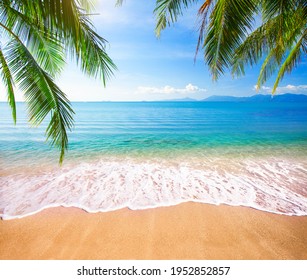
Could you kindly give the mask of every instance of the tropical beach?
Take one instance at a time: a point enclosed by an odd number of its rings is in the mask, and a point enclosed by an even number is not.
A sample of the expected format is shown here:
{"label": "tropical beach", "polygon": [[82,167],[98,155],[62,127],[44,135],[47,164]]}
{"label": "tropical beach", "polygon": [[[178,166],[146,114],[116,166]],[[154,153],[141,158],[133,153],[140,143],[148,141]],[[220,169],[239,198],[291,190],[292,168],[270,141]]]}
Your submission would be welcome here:
{"label": "tropical beach", "polygon": [[[102,1],[61,0],[11,1],[0,1],[0,65],[1,85],[0,114],[0,259],[123,259],[206,259],[305,260],[307,256],[307,164],[306,5],[305,1],[226,1],[205,1],[157,0],[145,4],[138,1]],[[204,63],[197,63],[197,56],[203,54]],[[167,25],[174,25],[170,31]]]}
{"label": "tropical beach", "polygon": [[[4,125],[1,132],[1,217],[1,258],[6,259],[230,259],[306,259],[307,206],[306,187],[307,165],[305,139],[307,131],[305,117],[306,103],[215,103],[179,102],[136,103],[74,103],[78,117],[75,130],[71,139],[71,149],[63,166],[58,165],[56,151],[39,142],[42,128],[29,131],[25,121],[14,134],[7,133],[9,124]],[[37,152],[33,153],[32,141],[36,141]],[[253,133],[245,133],[252,126]],[[24,104],[18,104],[20,112]],[[279,114],[282,107],[284,115]],[[20,115],[21,120],[26,116]]]}

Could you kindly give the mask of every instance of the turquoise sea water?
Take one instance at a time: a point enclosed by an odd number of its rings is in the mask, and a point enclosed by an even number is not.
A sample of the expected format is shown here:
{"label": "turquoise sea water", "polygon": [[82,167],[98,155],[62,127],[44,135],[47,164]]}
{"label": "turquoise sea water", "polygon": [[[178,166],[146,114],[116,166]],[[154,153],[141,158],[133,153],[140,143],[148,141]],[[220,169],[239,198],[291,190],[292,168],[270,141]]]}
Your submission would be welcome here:
{"label": "turquoise sea water", "polygon": [[[28,123],[24,103],[18,103],[18,117],[17,126],[13,125],[9,109],[6,103],[0,103],[0,170],[1,174],[0,207],[6,218],[26,215],[54,205],[76,206],[92,211],[106,211],[127,206],[136,209],[176,204],[185,201],[198,201],[219,204],[244,205],[277,213],[307,215],[307,103],[293,103],[179,102],[114,102],[90,103],[72,103],[75,111],[75,127],[69,135],[69,148],[63,166],[59,167],[57,163],[59,152],[46,143],[44,133],[46,122],[37,128],[31,128]],[[72,202],[67,198],[72,191],[79,193]],[[114,203],[103,203],[107,200],[103,196],[114,199]],[[54,191],[58,186],[62,186],[60,196]],[[7,190],[19,189],[15,196]],[[6,202],[9,197],[16,205]],[[40,199],[36,200],[38,190]],[[256,190],[261,184],[261,191]],[[275,201],[272,205],[271,196]],[[84,190],[84,184],[89,191]],[[32,195],[26,196],[32,191]]]}
{"label": "turquoise sea water", "polygon": [[[77,156],[94,153],[105,154],[159,154],[169,156],[170,153],[213,151],[217,149],[219,153],[244,149],[250,152],[272,151],[285,152],[289,149],[299,152],[307,148],[307,104],[288,103],[246,103],[224,102],[151,102],[117,103],[106,102],[104,103],[74,103],[73,107],[76,113],[75,118],[75,128],[69,135],[70,146],[67,158]],[[12,119],[7,104],[1,102],[0,107],[1,116],[0,129],[0,153],[9,157],[16,162],[24,153],[40,160],[45,160],[45,156],[51,153],[56,155],[57,151],[49,147],[45,142],[44,132],[46,125],[31,129],[27,121],[24,104],[18,104],[19,115],[17,125],[12,125]]]}

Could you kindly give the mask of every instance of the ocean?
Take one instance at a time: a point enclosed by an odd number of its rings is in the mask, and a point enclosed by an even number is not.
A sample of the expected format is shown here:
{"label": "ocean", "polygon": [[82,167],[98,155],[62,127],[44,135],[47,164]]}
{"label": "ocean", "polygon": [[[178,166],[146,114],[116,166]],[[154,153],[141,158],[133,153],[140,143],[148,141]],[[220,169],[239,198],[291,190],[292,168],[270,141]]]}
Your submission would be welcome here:
{"label": "ocean", "polygon": [[60,206],[68,207],[72,206],[81,208],[89,212],[105,212],[127,207],[133,210],[175,205],[187,201],[250,207],[263,211],[287,215],[307,215],[307,103],[263,102],[88,102],[71,104],[75,111],[75,127],[69,134],[69,148],[62,166],[58,165],[59,152],[45,141],[46,121],[38,127],[32,127],[28,124],[25,104],[17,103],[18,116],[17,125],[13,124],[10,109],[6,103],[0,103],[0,214],[3,219],[21,218],[38,212],[46,208]]}

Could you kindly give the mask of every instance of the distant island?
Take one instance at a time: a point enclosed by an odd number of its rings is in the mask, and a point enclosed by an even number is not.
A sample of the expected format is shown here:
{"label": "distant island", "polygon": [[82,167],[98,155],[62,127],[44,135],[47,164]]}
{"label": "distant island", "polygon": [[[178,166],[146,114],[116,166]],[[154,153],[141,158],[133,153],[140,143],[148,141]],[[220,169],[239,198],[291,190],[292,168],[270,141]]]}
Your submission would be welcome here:
{"label": "distant island", "polygon": [[207,98],[206,99],[198,100],[190,98],[177,99],[165,100],[161,100],[161,102],[307,102],[307,95],[303,94],[295,94],[285,93],[287,94],[272,95],[268,94],[264,95],[262,94],[258,94],[248,97],[223,96],[214,95]]}

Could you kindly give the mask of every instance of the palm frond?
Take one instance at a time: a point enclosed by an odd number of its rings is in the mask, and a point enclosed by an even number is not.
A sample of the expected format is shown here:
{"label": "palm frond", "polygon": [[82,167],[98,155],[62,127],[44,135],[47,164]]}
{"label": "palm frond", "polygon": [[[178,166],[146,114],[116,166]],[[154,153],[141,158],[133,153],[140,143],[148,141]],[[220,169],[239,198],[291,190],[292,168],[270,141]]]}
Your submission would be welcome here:
{"label": "palm frond", "polygon": [[302,42],[302,49],[305,54],[307,54],[307,38],[306,29],[305,31]]}
{"label": "palm frond", "polygon": [[161,33],[162,30],[166,28],[166,26],[177,21],[178,17],[178,16],[182,15],[183,11],[183,9],[187,8],[193,3],[198,1],[196,0],[156,0],[156,8],[154,9],[154,13],[156,16],[156,22],[157,22],[155,30],[157,36],[159,37]]}
{"label": "palm frond", "polygon": [[234,50],[237,49],[246,37],[248,33],[252,29],[254,21],[254,15],[258,8],[258,0],[239,0],[235,1],[219,0],[214,7],[210,17],[210,21],[203,47],[205,48],[205,59],[210,68],[213,80],[217,80],[220,75],[224,73],[225,69],[231,65],[233,57]]}
{"label": "palm frond", "polygon": [[75,58],[82,71],[90,76],[102,78],[104,86],[116,67],[106,52],[107,41],[96,33],[89,16],[94,7],[95,0],[38,0],[34,1],[14,0],[1,0],[0,5],[0,31],[7,36],[5,47],[1,49],[0,59],[1,75],[8,92],[8,99],[13,111],[13,116],[16,120],[16,113],[13,86],[13,80],[24,93],[28,108],[29,117],[32,124],[38,125],[50,115],[50,122],[45,133],[52,144],[61,149],[60,162],[62,162],[68,143],[67,131],[73,127],[73,111],[68,100],[65,95],[55,83],[53,78],[63,69],[66,54]]}
{"label": "palm frond", "polygon": [[7,90],[7,94],[8,102],[11,108],[12,112],[12,116],[15,124],[16,124],[16,107],[14,91],[13,86],[14,85],[13,78],[10,71],[9,67],[8,67],[6,59],[2,51],[1,46],[0,49],[0,70],[1,68],[0,74],[2,78],[2,80]]}
{"label": "palm frond", "polygon": [[[54,76],[60,73],[65,63],[64,57],[63,46],[60,41],[56,38],[51,36],[51,34],[39,29],[38,25],[34,25],[30,18],[16,10],[10,6],[5,6],[5,10],[4,8],[1,9],[0,18],[1,24],[16,34],[21,41],[26,43],[25,44],[37,61],[42,68],[49,73]],[[1,3],[0,7],[5,4]]]}
{"label": "palm frond", "polygon": [[45,119],[47,115],[51,113],[51,117],[49,125],[46,131],[47,135],[47,139],[51,138],[52,144],[60,148],[60,163],[62,163],[65,151],[67,148],[68,142],[67,133],[66,131],[71,129],[73,124],[73,111],[65,95],[56,85],[51,78],[37,63],[34,58],[23,43],[18,40],[13,40],[7,45],[8,65],[21,89],[25,95],[25,99],[28,105],[28,111],[30,120],[34,125],[38,125]]}
{"label": "palm frond", "polygon": [[[246,39],[236,50],[232,67],[232,73],[238,75],[244,74],[244,68],[246,64],[253,65],[259,62],[264,56],[265,58],[260,71],[257,84],[258,88],[267,81],[267,79],[273,75],[281,65],[287,66],[287,62],[284,59],[289,51],[295,46],[296,46],[302,35],[302,30],[306,29],[306,20],[304,16],[304,10],[300,8],[295,10],[283,12],[283,14],[279,13],[274,17],[268,20],[248,36]],[[279,30],[282,23],[282,32]],[[277,85],[280,80],[281,79],[277,78]],[[303,51],[303,47],[299,50]],[[293,64],[295,67],[297,64]],[[282,71],[283,66],[280,70]]]}
{"label": "palm frond", "polygon": [[267,39],[263,30],[266,27],[262,26],[251,33],[239,47],[235,50],[233,59],[232,64],[232,74],[239,76],[245,74],[245,64],[253,65],[257,63],[269,49]]}
{"label": "palm frond", "polygon": [[265,83],[272,75],[275,72],[279,65],[276,55],[276,50],[274,49],[272,49],[266,57],[261,67],[257,82],[257,88],[260,88],[261,85],[265,84]]}
{"label": "palm frond", "polygon": [[[265,22],[277,16],[284,15],[288,13],[290,13],[296,9],[297,4],[298,0],[275,0],[273,1],[262,1],[262,8],[261,10],[264,22]],[[283,24],[283,18],[279,16],[280,22],[280,28],[282,28]]]}
{"label": "palm frond", "polygon": [[262,11],[265,22],[267,19],[274,18],[275,24],[274,29],[275,37],[271,48],[276,48],[276,58],[279,64],[282,62],[284,51],[292,42],[289,42],[289,31],[292,31],[296,24],[297,24],[296,20],[297,12],[297,0],[286,0],[288,1],[280,0],[273,1],[264,1],[262,7],[263,7]]}
{"label": "palm frond", "polygon": [[117,6],[121,6],[123,4],[124,0],[117,0],[115,5]]}
{"label": "palm frond", "polygon": [[48,6],[47,12],[50,19],[47,24],[52,31],[56,22],[57,33],[60,37],[68,53],[75,58],[78,64],[84,72],[90,76],[97,77],[99,76],[102,80],[104,85],[109,78],[113,75],[113,71],[117,69],[113,61],[107,54],[105,50],[107,41],[97,34],[95,31],[91,21],[82,8],[73,0],[44,0]]}
{"label": "palm frond", "polygon": [[[272,1],[254,0],[205,0],[198,11],[199,21],[199,35],[196,50],[196,56],[201,46],[204,51],[204,60],[209,66],[213,80],[217,80],[220,75],[224,73],[226,69],[231,68],[233,75],[243,75],[245,72],[245,65],[255,65],[264,58],[264,60],[258,80],[258,85],[263,84],[281,66],[277,81],[284,75],[283,69],[291,69],[297,65],[298,59],[307,49],[305,36],[300,43],[300,48],[296,47],[301,35],[306,31],[307,21],[307,0],[276,0]],[[191,3],[197,1],[171,0],[157,0],[155,9],[156,19],[156,30],[157,36],[169,24],[176,21],[178,16],[182,14],[184,8],[187,8]],[[254,29],[254,20],[262,14],[262,22],[259,28]]]}
{"label": "palm frond", "polygon": [[208,23],[207,21],[208,21],[207,17],[209,13],[210,9],[210,7],[214,5],[215,1],[211,0],[206,0],[199,9],[198,12],[198,16],[200,20],[200,22],[199,35],[196,49],[194,61],[196,60],[196,57],[201,46],[204,40],[204,36],[206,32],[206,28]]}
{"label": "palm frond", "polygon": [[280,81],[284,76],[286,72],[290,73],[297,65],[299,63],[301,56],[305,44],[306,47],[307,41],[307,31],[306,29],[304,33],[298,41],[296,45],[292,48],[289,54],[281,66],[278,72],[273,88],[272,93],[275,93]]}
{"label": "palm frond", "polygon": [[92,12],[95,8],[95,4],[96,4],[98,0],[77,0],[77,5],[83,9],[88,13]]}
{"label": "palm frond", "polygon": [[79,51],[76,55],[77,63],[81,65],[82,71],[88,75],[96,78],[98,77],[102,79],[104,85],[106,85],[106,81],[113,75],[113,71],[117,69],[116,66],[111,59],[107,54],[105,50],[107,41],[100,36],[91,28],[90,23],[87,19],[81,17],[80,24],[80,34],[83,39],[79,47]]}

